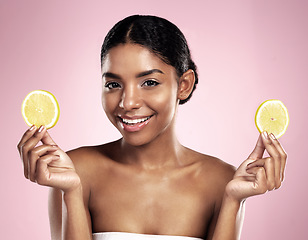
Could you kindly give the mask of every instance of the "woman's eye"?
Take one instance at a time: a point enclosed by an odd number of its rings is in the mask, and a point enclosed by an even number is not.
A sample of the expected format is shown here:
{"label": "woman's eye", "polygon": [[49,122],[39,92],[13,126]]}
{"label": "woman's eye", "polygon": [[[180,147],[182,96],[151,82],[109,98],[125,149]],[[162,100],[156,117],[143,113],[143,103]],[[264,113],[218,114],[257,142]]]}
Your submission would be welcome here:
{"label": "woman's eye", "polygon": [[153,80],[146,80],[142,85],[142,86],[149,87],[153,87],[158,85],[159,83],[157,81]]}
{"label": "woman's eye", "polygon": [[108,82],[110,83],[106,83],[105,86],[107,88],[111,90],[111,89],[120,88],[121,87],[119,83],[115,82]]}

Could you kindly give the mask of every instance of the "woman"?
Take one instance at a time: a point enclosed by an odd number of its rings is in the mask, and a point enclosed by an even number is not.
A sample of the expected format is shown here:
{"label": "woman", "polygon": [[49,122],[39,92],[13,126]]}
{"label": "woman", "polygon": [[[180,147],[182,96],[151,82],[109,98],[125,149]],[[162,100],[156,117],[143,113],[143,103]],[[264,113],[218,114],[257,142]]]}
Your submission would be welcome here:
{"label": "woman", "polygon": [[[84,147],[64,153],[51,138],[43,125],[38,130],[34,125],[25,133],[18,146],[24,165],[25,177],[38,184],[52,187],[50,192],[49,209],[52,239],[95,239],[188,239],[211,239],[220,240],[239,239],[242,225],[244,202],[246,198],[279,188],[284,177],[286,154],[273,134],[265,132],[260,135],[255,148],[249,156],[235,172],[233,167],[216,158],[196,152],[181,145],[177,139],[175,131],[175,121],[178,105],[188,101],[196,87],[198,80],[197,72],[184,36],[178,28],[167,20],[152,16],[136,16],[128,17],[115,25],[106,36],[101,53],[103,86],[102,95],[102,104],[109,119],[122,135],[120,140],[98,146]],[[265,149],[271,157],[263,158]]]}

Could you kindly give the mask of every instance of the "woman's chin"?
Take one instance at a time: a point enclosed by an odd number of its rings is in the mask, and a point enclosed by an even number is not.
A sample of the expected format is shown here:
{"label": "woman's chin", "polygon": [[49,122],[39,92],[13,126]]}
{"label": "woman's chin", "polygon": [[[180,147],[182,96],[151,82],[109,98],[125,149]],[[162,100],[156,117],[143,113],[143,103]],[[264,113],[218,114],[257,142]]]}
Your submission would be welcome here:
{"label": "woman's chin", "polygon": [[151,140],[142,138],[139,136],[126,136],[122,135],[123,139],[122,137],[122,142],[129,145],[136,147],[138,147],[146,145],[151,142],[149,141]]}

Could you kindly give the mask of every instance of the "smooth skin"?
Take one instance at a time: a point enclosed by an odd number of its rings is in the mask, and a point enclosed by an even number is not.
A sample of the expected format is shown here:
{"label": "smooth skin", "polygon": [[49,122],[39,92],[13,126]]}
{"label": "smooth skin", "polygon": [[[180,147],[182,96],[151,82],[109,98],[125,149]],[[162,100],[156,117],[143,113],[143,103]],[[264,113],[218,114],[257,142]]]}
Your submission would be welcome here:
{"label": "smooth skin", "polygon": [[[237,170],[232,166],[214,157],[196,152],[181,145],[175,135],[175,119],[179,100],[187,98],[192,90],[194,79],[194,73],[191,69],[178,78],[173,67],[167,64],[145,48],[135,44],[124,44],[112,48],[107,55],[102,67],[103,82],[102,103],[107,116],[114,126],[119,130],[123,137],[117,141],[102,145],[76,149],[66,153],[59,148],[51,138],[45,127],[37,129],[34,125],[22,137],[18,147],[24,166],[25,177],[41,185],[50,186],[49,211],[52,239],[83,239],[92,239],[92,232],[131,232],[148,234],[179,235],[203,238],[207,240],[228,240],[239,239],[244,215],[244,202],[248,197],[264,193],[280,187],[283,180],[286,161],[286,154],[279,142],[273,135],[265,132],[261,134],[253,151]],[[133,130],[124,124],[122,119],[149,118],[145,125]],[[270,157],[263,158],[264,150]]]}

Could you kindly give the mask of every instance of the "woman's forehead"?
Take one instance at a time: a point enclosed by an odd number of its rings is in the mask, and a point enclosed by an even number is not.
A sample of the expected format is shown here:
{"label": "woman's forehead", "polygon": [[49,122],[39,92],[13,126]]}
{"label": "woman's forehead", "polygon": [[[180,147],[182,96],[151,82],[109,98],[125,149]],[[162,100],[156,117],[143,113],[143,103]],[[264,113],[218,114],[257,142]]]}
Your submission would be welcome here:
{"label": "woman's forehead", "polygon": [[175,69],[171,66],[162,61],[158,56],[149,50],[147,48],[137,44],[120,44],[115,47],[111,48],[108,52],[104,60],[102,67],[102,72],[110,71],[114,71],[119,72],[132,70],[133,71],[143,71],[153,69],[159,69],[163,72],[167,71],[174,71]]}

